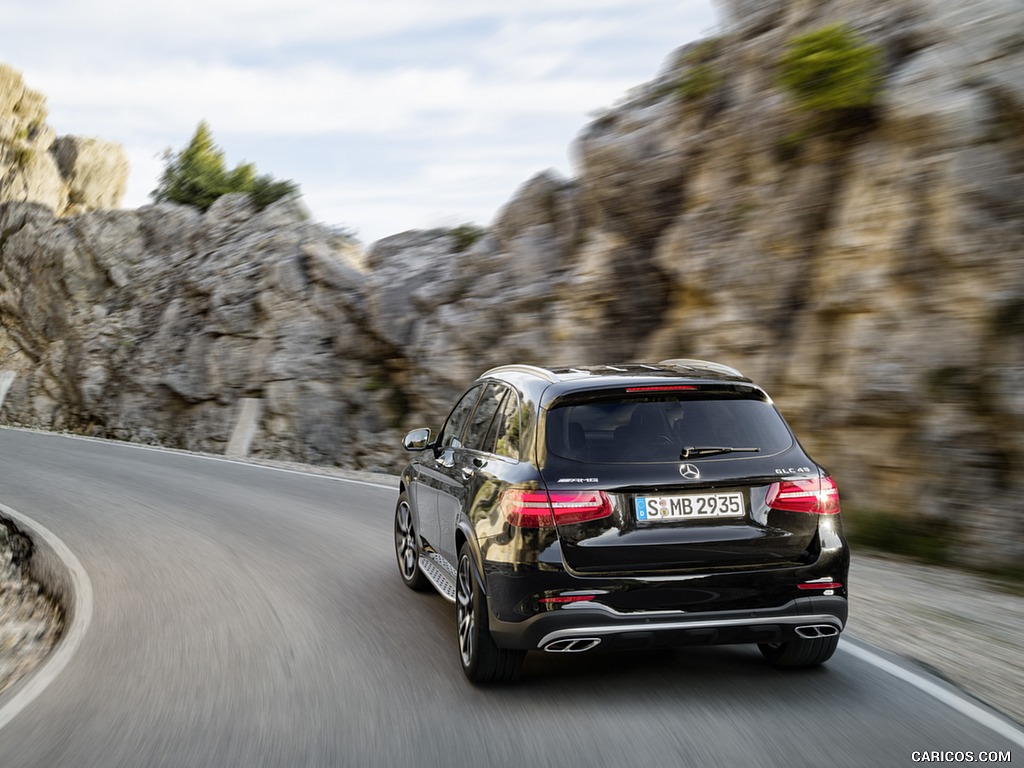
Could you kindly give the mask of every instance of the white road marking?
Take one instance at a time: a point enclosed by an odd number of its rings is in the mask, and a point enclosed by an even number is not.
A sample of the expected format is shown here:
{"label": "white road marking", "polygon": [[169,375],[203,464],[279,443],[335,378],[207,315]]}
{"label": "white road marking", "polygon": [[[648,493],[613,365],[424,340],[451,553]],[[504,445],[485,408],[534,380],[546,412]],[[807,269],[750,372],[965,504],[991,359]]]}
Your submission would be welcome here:
{"label": "white road marking", "polygon": [[68,663],[78,648],[90,624],[93,611],[93,593],[91,583],[85,570],[78,559],[59,537],[40,524],[27,518],[8,506],[0,504],[0,513],[15,522],[21,530],[36,540],[42,539],[68,569],[73,586],[72,620],[59,641],[56,650],[44,661],[42,666],[30,674],[28,681],[9,701],[0,708],[0,730],[47,688]]}
{"label": "white road marking", "polygon": [[944,686],[926,677],[892,662],[880,656],[863,646],[851,642],[845,637],[839,649],[909,684],[968,718],[1007,739],[1019,747],[1024,747],[1024,730],[973,701],[953,688]]}

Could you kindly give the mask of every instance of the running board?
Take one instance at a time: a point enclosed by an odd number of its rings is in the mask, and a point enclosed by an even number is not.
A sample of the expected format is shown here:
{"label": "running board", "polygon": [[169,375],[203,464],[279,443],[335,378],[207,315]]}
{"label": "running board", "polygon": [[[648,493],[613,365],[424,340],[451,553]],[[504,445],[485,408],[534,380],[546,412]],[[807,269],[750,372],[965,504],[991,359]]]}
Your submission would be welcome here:
{"label": "running board", "polygon": [[420,570],[440,594],[451,603],[456,603],[456,573],[443,557],[433,552],[419,555],[418,562]]}

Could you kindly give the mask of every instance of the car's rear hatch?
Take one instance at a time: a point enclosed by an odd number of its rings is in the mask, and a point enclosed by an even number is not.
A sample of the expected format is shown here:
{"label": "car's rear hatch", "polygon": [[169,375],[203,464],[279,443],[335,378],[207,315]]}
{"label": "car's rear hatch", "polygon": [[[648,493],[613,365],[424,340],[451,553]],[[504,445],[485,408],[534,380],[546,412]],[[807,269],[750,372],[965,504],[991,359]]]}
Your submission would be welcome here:
{"label": "car's rear hatch", "polygon": [[[772,509],[768,504],[782,479],[818,478],[819,470],[807,457],[768,398],[755,387],[712,384],[576,393],[551,402],[544,417],[542,474],[553,508],[563,559],[570,570],[586,574],[676,573],[781,567],[812,561],[817,544],[818,515]],[[560,506],[579,511],[559,515]]]}

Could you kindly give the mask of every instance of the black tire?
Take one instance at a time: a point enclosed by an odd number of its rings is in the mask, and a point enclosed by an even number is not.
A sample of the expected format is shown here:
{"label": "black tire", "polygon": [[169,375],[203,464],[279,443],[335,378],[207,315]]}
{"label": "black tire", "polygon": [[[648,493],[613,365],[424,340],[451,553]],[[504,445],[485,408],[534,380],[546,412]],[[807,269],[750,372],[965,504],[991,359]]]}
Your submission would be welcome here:
{"label": "black tire", "polygon": [[419,556],[419,539],[407,493],[403,491],[400,495],[396,507],[394,531],[396,556],[401,577],[406,586],[417,591],[425,591],[431,584],[419,568],[418,560]]}
{"label": "black tire", "polygon": [[804,638],[797,637],[785,642],[777,643],[762,643],[757,646],[768,662],[775,666],[791,668],[818,666],[828,660],[834,653],[838,645],[840,637],[838,634],[830,637]]}
{"label": "black tire", "polygon": [[467,542],[460,550],[457,574],[456,599],[457,635],[461,663],[464,673],[473,683],[503,683],[515,681],[521,674],[526,654],[524,650],[498,648],[489,631],[486,600],[475,574],[472,551]]}

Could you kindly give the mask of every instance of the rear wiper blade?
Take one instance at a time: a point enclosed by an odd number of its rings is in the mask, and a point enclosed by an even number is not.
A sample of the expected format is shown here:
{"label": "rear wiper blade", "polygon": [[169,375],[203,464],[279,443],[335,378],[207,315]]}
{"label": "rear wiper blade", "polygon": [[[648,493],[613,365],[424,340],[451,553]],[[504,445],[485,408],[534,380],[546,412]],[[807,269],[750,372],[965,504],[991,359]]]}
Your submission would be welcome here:
{"label": "rear wiper blade", "polygon": [[755,453],[761,450],[755,447],[718,447],[712,446],[696,447],[692,446],[683,448],[680,455],[680,459],[684,459],[693,457],[726,454],[737,452],[748,453]]}

